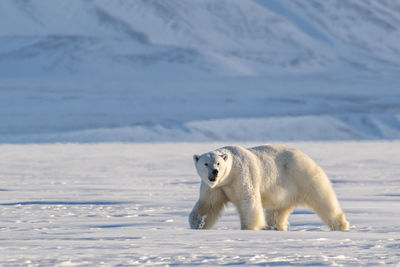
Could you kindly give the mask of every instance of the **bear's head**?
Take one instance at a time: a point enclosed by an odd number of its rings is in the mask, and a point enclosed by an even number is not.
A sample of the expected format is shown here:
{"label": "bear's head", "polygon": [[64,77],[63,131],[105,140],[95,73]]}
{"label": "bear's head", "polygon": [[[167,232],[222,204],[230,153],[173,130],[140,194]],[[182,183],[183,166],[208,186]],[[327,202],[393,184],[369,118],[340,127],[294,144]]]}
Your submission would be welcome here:
{"label": "bear's head", "polygon": [[231,162],[232,164],[231,158],[228,154],[224,154],[216,152],[211,152],[200,155],[194,155],[193,157],[197,172],[204,182],[212,188],[223,185],[227,183],[227,178],[231,169]]}

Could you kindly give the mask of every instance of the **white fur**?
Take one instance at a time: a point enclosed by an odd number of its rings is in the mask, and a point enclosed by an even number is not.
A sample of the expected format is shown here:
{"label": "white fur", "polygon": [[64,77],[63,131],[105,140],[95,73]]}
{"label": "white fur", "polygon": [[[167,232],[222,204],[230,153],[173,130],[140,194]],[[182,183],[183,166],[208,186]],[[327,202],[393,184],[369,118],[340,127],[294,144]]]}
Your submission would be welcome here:
{"label": "white fur", "polygon": [[[336,195],[328,178],[323,170],[310,158],[299,150],[277,145],[266,145],[247,149],[239,146],[228,146],[199,156],[194,154],[194,160],[197,171],[202,180],[199,199],[195,205],[189,217],[190,226],[194,229],[210,229],[219,217],[224,207],[228,202],[232,202],[236,207],[240,216],[241,229],[249,229],[253,230],[264,229],[287,230],[288,217],[295,207],[303,204],[311,207],[332,230],[348,230],[348,224],[337,200]],[[268,211],[264,216],[264,209]]]}

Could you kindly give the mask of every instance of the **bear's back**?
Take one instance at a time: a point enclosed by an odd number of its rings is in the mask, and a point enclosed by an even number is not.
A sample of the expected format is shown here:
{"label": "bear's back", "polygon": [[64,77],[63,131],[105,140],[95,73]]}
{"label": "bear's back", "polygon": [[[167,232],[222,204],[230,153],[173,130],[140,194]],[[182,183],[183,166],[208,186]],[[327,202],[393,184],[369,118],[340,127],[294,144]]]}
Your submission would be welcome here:
{"label": "bear's back", "polygon": [[248,163],[251,162],[258,165],[262,168],[270,168],[274,169],[274,164],[278,169],[285,170],[293,169],[296,170],[301,170],[304,166],[307,169],[316,165],[311,158],[299,150],[282,145],[263,145],[250,148],[245,148],[241,146],[229,146],[219,149],[219,151],[224,152],[228,151],[234,156],[234,161],[237,160]]}
{"label": "bear's back", "polygon": [[280,170],[281,174],[289,176],[295,179],[295,180],[299,179],[303,181],[305,180],[301,177],[313,177],[320,173],[324,173],[322,169],[309,156],[303,152],[297,149],[292,148],[281,145],[265,145],[251,148],[257,155],[262,161],[266,159],[273,159],[278,170]]}
{"label": "bear's back", "polygon": [[278,157],[279,155],[283,153],[288,154],[295,153],[295,149],[290,148],[282,145],[262,145],[260,146],[254,147],[247,149],[249,150],[257,155],[257,156],[262,157],[268,156],[274,158]]}
{"label": "bear's back", "polygon": [[274,161],[276,167],[283,173],[288,172],[313,172],[316,165],[313,160],[304,153],[297,149],[292,148],[281,145],[263,145],[255,147],[248,149],[251,151],[263,162]]}

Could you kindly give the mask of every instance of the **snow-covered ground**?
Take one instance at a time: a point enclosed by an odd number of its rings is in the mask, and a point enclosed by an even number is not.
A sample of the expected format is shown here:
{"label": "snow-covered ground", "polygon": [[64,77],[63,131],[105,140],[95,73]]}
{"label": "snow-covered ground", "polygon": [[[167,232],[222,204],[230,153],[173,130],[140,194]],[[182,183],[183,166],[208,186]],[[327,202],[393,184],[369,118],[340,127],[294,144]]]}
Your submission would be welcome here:
{"label": "snow-covered ground", "polygon": [[288,144],[303,150],[325,169],[332,181],[340,202],[351,224],[350,230],[345,232],[331,232],[314,213],[304,207],[297,208],[290,218],[291,225],[288,232],[263,231],[240,231],[238,217],[233,207],[229,206],[213,230],[201,231],[188,229],[187,217],[198,196],[200,181],[193,167],[192,154],[209,151],[223,145],[219,143],[178,143],[148,144],[117,143],[85,144],[0,145],[0,266],[68,266],[183,265],[211,266],[216,264],[229,265],[288,266],[292,265],[319,266],[365,266],[390,265],[399,266],[400,258],[400,152],[400,141],[365,142],[298,142]]}

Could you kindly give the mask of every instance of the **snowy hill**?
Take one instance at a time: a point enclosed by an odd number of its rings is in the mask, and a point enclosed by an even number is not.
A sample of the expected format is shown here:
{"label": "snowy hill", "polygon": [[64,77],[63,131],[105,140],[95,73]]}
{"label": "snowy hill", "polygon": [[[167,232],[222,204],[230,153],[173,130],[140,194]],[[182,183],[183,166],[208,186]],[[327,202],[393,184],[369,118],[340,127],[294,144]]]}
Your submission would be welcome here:
{"label": "snowy hill", "polygon": [[[197,71],[239,75],[252,75],[282,68],[311,70],[321,68],[329,61],[334,63],[336,55],[332,57],[332,53],[323,53],[324,46],[305,34],[289,21],[251,1],[86,1],[43,0],[45,1],[2,1],[1,12],[2,22],[0,32],[3,41],[2,64],[25,64],[29,62],[32,71],[54,71],[59,69],[80,71],[93,68],[97,70],[98,65],[109,65],[101,71],[123,71],[138,72],[136,68],[148,65],[154,67],[164,64],[163,70],[175,65],[187,65]],[[118,68],[110,68],[110,64]]]}
{"label": "snowy hill", "polygon": [[[272,116],[284,119],[289,134],[293,129],[290,116],[316,116],[317,128],[305,132],[299,139],[327,139],[315,132],[325,128],[326,120],[320,117],[321,113],[330,117],[336,126],[332,139],[377,138],[396,138],[400,137],[398,74],[400,70],[400,4],[396,0],[374,1],[352,1],[224,0],[115,1],[99,0],[82,1],[78,0],[2,0],[0,4],[0,142],[82,140],[82,134],[95,141],[105,140],[104,130],[114,129],[114,139],[137,141],[172,140],[208,140],[220,134],[209,128],[203,129],[210,119],[226,120],[239,119],[256,118],[267,119]],[[277,136],[284,139],[293,139],[282,135],[279,127],[268,132],[264,126],[247,122],[245,126],[236,127],[233,139],[250,134],[242,128],[263,127],[257,131],[260,135],[245,137],[250,140]],[[192,125],[203,125],[202,132]],[[222,134],[221,139],[230,138]]]}
{"label": "snowy hill", "polygon": [[400,35],[400,4],[396,1],[330,1],[322,3],[318,1],[268,1],[214,0],[192,1],[187,0],[155,1],[55,0],[5,0],[0,3],[0,35],[2,40],[0,62],[2,67],[10,63],[16,67],[23,65],[22,72],[35,71],[54,71],[59,69],[80,71],[87,69],[97,69],[98,65],[109,64],[103,71],[137,71],[135,67],[146,65],[174,65],[185,64],[196,70],[236,75],[253,75],[279,71],[322,71],[340,66],[372,71],[390,68],[399,69],[400,49],[398,42]]}

